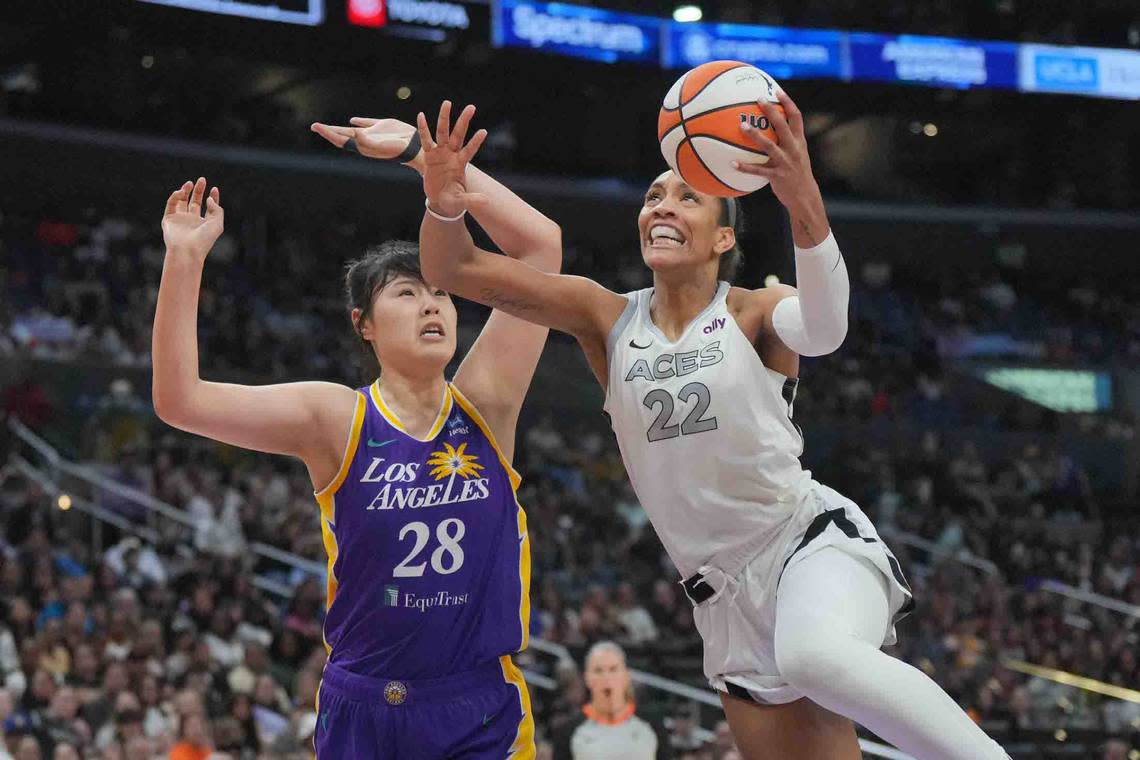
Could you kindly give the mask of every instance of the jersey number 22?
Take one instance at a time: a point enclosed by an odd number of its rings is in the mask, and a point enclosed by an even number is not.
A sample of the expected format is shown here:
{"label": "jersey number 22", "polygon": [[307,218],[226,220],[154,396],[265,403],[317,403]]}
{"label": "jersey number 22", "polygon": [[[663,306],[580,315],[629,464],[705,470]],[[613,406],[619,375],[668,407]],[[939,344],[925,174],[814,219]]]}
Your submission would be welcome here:
{"label": "jersey number 22", "polygon": [[657,408],[657,416],[647,431],[648,442],[654,442],[674,438],[680,435],[691,435],[717,429],[717,417],[704,417],[711,403],[711,395],[707,386],[698,382],[691,382],[680,390],[676,397],[684,404],[696,396],[696,403],[680,424],[669,424],[675,408],[673,396],[666,390],[659,388],[651,390],[644,398],[643,405],[652,410]]}

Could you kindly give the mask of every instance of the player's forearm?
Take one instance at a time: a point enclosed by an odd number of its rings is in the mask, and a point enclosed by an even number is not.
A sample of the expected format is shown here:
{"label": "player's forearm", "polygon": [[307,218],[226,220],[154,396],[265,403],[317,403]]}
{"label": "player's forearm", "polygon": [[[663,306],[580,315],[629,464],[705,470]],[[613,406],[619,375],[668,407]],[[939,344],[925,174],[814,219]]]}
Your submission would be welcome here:
{"label": "player's forearm", "polygon": [[200,383],[197,338],[197,313],[204,258],[168,252],[165,259],[159,290],[152,333],[152,397],[155,410],[160,418],[172,424],[192,405],[194,391]]}
{"label": "player's forearm", "polygon": [[447,222],[438,220],[429,213],[425,212],[420,231],[420,253],[421,269],[426,280],[447,290],[462,294],[462,271],[476,260],[477,251],[473,240],[463,220]]}
{"label": "player's forearm", "polygon": [[795,200],[787,205],[791,222],[794,245],[802,249],[810,249],[822,243],[828,236],[830,227],[822,197],[817,184],[812,181]]}
{"label": "player's forearm", "polygon": [[466,172],[466,191],[486,195],[489,202],[470,212],[474,218],[504,253],[543,271],[560,272],[562,257],[561,229],[558,224],[541,213],[504,185],[473,165],[468,165]]}

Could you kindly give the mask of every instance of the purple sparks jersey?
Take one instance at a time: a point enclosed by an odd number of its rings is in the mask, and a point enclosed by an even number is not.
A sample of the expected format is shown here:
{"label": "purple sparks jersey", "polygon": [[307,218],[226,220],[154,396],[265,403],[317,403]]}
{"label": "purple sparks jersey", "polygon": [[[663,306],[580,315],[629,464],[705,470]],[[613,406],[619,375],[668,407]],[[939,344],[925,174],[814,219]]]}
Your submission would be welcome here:
{"label": "purple sparks jersey", "polygon": [[322,531],[328,558],[328,610],[323,631],[332,664],[349,673],[370,677],[424,679],[463,672],[525,648],[528,642],[530,562],[525,513],[515,498],[520,477],[504,458],[480,413],[453,385],[448,384],[436,422],[424,441],[412,436],[385,404],[376,383],[360,390],[349,443],[336,479],[315,496],[321,508]]}

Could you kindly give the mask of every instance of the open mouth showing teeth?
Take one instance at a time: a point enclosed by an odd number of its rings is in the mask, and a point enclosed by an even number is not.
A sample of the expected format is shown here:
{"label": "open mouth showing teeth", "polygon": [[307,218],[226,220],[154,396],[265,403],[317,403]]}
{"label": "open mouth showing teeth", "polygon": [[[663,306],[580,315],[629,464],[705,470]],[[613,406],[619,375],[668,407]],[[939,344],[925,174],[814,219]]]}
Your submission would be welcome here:
{"label": "open mouth showing teeth", "polygon": [[685,241],[684,236],[674,228],[662,225],[657,225],[651,228],[649,235],[649,241],[651,245],[676,246],[682,245]]}
{"label": "open mouth showing teeth", "polygon": [[437,336],[442,337],[444,334],[442,327],[433,324],[425,327],[421,332],[421,336]]}

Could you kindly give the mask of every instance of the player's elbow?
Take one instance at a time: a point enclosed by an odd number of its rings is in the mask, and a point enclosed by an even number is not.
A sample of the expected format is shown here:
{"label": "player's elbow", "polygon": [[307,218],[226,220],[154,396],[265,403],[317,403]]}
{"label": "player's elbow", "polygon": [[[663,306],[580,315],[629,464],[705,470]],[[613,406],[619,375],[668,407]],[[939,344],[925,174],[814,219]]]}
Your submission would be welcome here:
{"label": "player's elbow", "polygon": [[182,414],[177,405],[170,397],[169,394],[160,391],[159,386],[155,383],[152,394],[152,402],[154,411],[157,417],[163,422],[173,427],[180,427],[178,422],[181,418]]}
{"label": "player's elbow", "polygon": [[842,345],[848,331],[848,323],[846,303],[836,305],[835,309],[805,308],[801,295],[783,299],[777,303],[772,315],[772,323],[777,337],[789,348],[801,356],[810,357],[822,356],[834,352]]}
{"label": "player's elbow", "polygon": [[456,255],[424,255],[421,251],[421,272],[426,282],[449,291],[458,292],[463,284],[463,261]]}
{"label": "player's elbow", "polygon": [[155,376],[152,386],[152,402],[155,414],[163,423],[182,430],[187,430],[192,415],[189,392],[185,390],[176,388],[168,383],[163,383]]}
{"label": "player's elbow", "polygon": [[823,325],[809,333],[807,343],[808,352],[800,351],[801,355],[811,357],[823,356],[833,353],[841,347],[846,337],[848,326],[845,314],[829,324]]}
{"label": "player's elbow", "polygon": [[546,229],[542,231],[540,238],[542,243],[535,267],[545,271],[555,273],[561,272],[563,259],[562,230],[560,226],[552,220],[546,219]]}
{"label": "player's elbow", "polygon": [[453,282],[455,270],[454,261],[443,260],[443,257],[426,255],[421,255],[421,272],[425,281],[448,290]]}
{"label": "player's elbow", "polygon": [[796,352],[801,356],[811,358],[825,356],[833,353],[841,347],[843,341],[839,340],[834,342],[812,342],[798,348]]}

